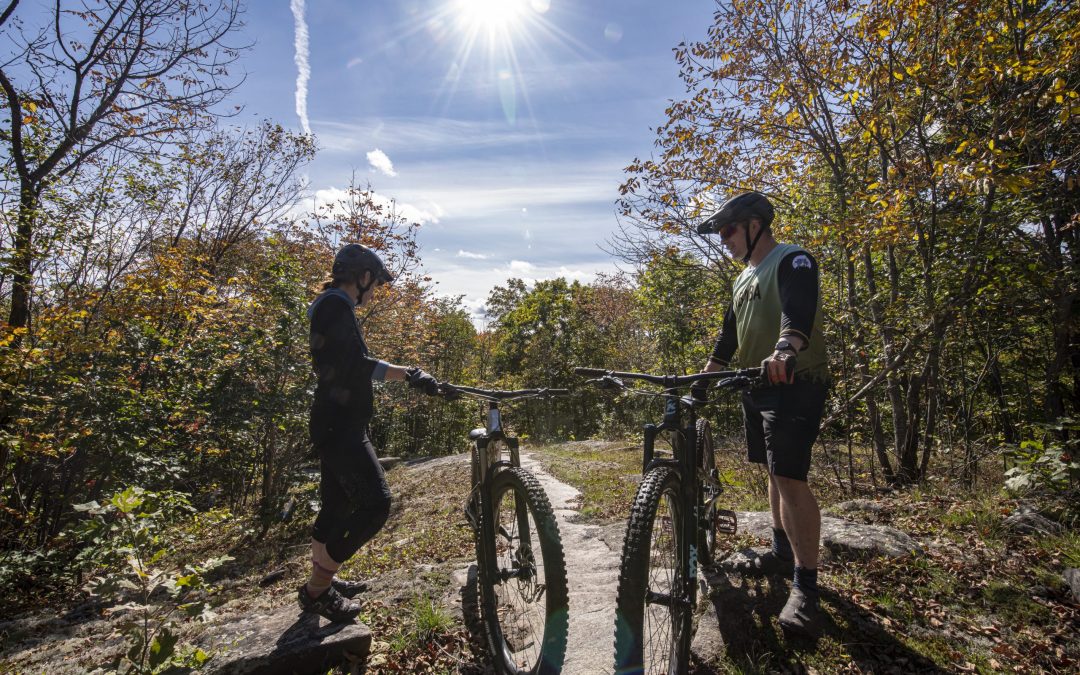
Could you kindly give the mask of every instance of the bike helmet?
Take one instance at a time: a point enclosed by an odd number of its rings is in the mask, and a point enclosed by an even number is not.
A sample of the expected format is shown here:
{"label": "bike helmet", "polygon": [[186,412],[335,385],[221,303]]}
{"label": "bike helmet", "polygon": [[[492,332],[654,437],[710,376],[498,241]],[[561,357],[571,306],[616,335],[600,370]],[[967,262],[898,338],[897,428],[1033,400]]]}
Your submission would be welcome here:
{"label": "bike helmet", "polygon": [[755,246],[763,233],[769,229],[774,218],[774,210],[769,200],[760,193],[751,191],[736,196],[725,202],[717,212],[699,225],[697,229],[698,234],[705,235],[716,233],[720,233],[725,229],[739,222],[747,221],[751,218],[757,218],[762,226],[755,238],[751,242],[749,231],[745,230],[747,250],[742,262],[748,261]]}
{"label": "bike helmet", "polygon": [[394,279],[378,255],[371,249],[360,244],[351,243],[340,249],[335,257],[331,273],[334,278],[347,280],[358,279],[365,272],[371,272],[373,281],[378,280],[384,283],[391,283]]}

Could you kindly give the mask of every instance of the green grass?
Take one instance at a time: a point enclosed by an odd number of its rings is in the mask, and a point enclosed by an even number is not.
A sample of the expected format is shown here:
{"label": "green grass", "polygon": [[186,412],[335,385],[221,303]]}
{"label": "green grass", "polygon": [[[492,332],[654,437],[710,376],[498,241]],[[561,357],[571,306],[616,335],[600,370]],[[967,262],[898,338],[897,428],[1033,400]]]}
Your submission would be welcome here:
{"label": "green grass", "polygon": [[528,448],[536,454],[546,470],[558,479],[578,489],[582,494],[579,512],[583,520],[601,522],[625,519],[638,484],[633,480],[641,474],[641,451],[639,446],[626,443],[580,444],[566,444]]}

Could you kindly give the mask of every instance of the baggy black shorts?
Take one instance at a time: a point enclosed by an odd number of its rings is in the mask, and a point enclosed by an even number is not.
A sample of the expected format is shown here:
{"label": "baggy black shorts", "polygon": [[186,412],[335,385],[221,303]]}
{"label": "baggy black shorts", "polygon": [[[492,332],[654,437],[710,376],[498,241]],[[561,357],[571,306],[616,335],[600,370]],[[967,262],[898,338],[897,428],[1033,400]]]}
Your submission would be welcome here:
{"label": "baggy black shorts", "polygon": [[810,467],[812,448],[817,438],[829,386],[820,380],[797,380],[792,384],[775,385],[745,391],[742,400],[749,462],[766,465],[771,475],[806,481]]}

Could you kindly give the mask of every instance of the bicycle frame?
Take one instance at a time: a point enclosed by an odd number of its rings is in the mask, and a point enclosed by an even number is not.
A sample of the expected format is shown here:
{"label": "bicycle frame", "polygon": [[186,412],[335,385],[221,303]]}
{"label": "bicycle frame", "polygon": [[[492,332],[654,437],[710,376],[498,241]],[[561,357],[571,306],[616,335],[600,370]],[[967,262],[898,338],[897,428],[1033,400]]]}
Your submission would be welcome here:
{"label": "bicycle frame", "polygon": [[[492,486],[501,472],[520,467],[519,440],[504,429],[500,405],[503,401],[570,393],[564,389],[538,389],[507,391],[479,389],[442,383],[440,387],[441,393],[449,399],[463,395],[486,402],[485,427],[473,429],[468,436],[471,442],[472,486],[465,507],[466,517],[476,536],[478,569],[481,583],[506,582],[512,579],[528,582],[535,580],[536,570],[534,565],[522,563],[520,568],[500,570],[496,562],[498,555],[496,543],[498,531],[503,527],[496,523],[495,512],[497,505],[493,503]],[[521,560],[532,561],[541,552],[534,552],[528,542],[532,540],[529,514],[525,505],[518,501],[515,514],[517,538],[521,543]],[[489,596],[481,599],[484,616],[494,616],[496,611]],[[498,649],[499,645],[489,642],[491,649]]]}
{"label": "bicycle frame", "polygon": [[[609,388],[627,388],[622,379],[637,379],[661,385],[665,390],[660,395],[666,403],[661,423],[644,425],[642,477],[661,467],[670,467],[679,477],[679,507],[686,516],[680,519],[680,530],[677,534],[676,557],[682,564],[675,572],[671,596],[648,591],[644,603],[664,605],[672,612],[691,612],[696,602],[699,533],[714,525],[707,521],[708,505],[703,503],[703,485],[697,471],[704,466],[698,454],[697,423],[697,408],[703,404],[688,396],[681,396],[678,390],[702,381],[716,380],[719,387],[749,386],[760,374],[760,369],[715,372],[684,376],[662,376],[582,368],[575,368],[577,374],[599,377],[600,384]],[[671,435],[672,458],[658,457],[655,445],[657,436],[666,432]],[[680,662],[685,663],[689,655],[691,635],[687,632],[681,636],[677,647]]]}

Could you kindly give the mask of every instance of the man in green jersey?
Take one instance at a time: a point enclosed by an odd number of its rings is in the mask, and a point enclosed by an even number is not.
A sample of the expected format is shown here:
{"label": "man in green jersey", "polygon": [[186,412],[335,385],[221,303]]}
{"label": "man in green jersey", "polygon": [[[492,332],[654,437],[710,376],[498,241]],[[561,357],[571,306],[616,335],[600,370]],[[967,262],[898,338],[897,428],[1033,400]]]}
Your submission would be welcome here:
{"label": "man in green jersey", "polygon": [[697,229],[699,234],[719,234],[728,252],[748,265],[735,280],[732,302],[704,372],[726,369],[735,361],[740,368],[762,366],[768,385],[745,392],[742,399],[749,461],[766,465],[769,473],[769,492],[773,524],[773,545],[770,551],[747,562],[740,569],[743,573],[786,574],[794,567],[793,589],[779,619],[783,628],[814,634],[820,624],[817,573],[821,515],[807,481],[811,452],[823,414],[829,379],[822,331],[818,265],[812,256],[799,246],[777,243],[771,232],[774,210],[766,196],[748,191],[729,200]]}

